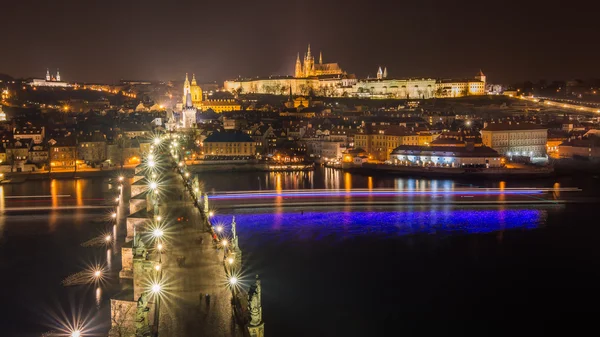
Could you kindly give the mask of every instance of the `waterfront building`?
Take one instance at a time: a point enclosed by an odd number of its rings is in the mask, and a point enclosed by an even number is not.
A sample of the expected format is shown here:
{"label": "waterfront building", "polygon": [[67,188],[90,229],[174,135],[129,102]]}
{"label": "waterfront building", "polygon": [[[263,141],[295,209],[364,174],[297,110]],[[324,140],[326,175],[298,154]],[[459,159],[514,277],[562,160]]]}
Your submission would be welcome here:
{"label": "waterfront building", "polygon": [[49,152],[47,147],[41,144],[34,144],[30,149],[28,155],[29,161],[34,164],[48,164]]}
{"label": "waterfront building", "polygon": [[215,159],[221,157],[225,159],[235,157],[254,157],[256,153],[256,143],[248,134],[240,132],[212,132],[203,142],[205,159]]}
{"label": "waterfront building", "polygon": [[49,157],[51,169],[72,169],[76,167],[77,155],[77,148],[75,139],[72,137],[64,137],[66,138],[49,139],[50,149],[50,153]]}
{"label": "waterfront building", "polygon": [[91,163],[101,163],[107,159],[107,144],[106,140],[105,135],[97,131],[91,134],[79,137],[78,144],[78,159]]}
{"label": "waterfront building", "polygon": [[569,140],[564,142],[558,146],[558,154],[560,158],[586,158],[589,160],[596,161],[600,160],[600,137],[594,136],[590,136],[580,139],[575,139]]}
{"label": "waterfront building", "polygon": [[392,164],[404,166],[445,167],[473,167],[488,168],[501,167],[503,164],[502,157],[498,152],[487,146],[477,146],[472,143],[459,142],[451,146],[435,146],[437,145],[428,146],[402,145],[393,150],[390,156]]}
{"label": "waterfront building", "polygon": [[368,155],[370,159],[378,161],[384,161],[389,159],[391,154],[394,149],[401,145],[418,145],[419,141],[419,135],[415,132],[410,130],[405,127],[396,125],[392,126],[368,126],[358,131],[354,136],[354,143],[355,147],[364,149]]}
{"label": "waterfront building", "polygon": [[481,132],[482,140],[484,145],[492,148],[502,155],[510,157],[519,156],[533,158],[546,156],[547,137],[548,129],[543,126],[529,123],[508,122],[504,123],[488,123]]}
{"label": "waterfront building", "polygon": [[29,156],[29,152],[32,144],[32,139],[27,139],[19,140],[15,139],[15,140],[6,144],[6,163],[12,165],[13,170],[17,170],[22,169]]}

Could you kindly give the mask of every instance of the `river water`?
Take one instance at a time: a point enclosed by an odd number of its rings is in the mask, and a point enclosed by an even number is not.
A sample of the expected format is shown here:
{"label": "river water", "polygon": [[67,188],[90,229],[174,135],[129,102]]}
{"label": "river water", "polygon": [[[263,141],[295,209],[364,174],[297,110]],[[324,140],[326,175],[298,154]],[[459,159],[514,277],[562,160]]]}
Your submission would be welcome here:
{"label": "river water", "polygon": [[[217,209],[214,221],[227,226],[235,214],[245,266],[244,279],[249,284],[257,273],[263,284],[263,316],[267,336],[366,336],[389,335],[429,336],[456,335],[544,335],[564,329],[570,333],[592,327],[600,280],[600,230],[593,219],[597,214],[596,203],[527,206],[509,205],[407,205],[390,207],[370,205],[279,207],[246,208],[243,201],[235,208],[219,208],[219,200],[211,205]],[[10,196],[27,195],[55,195],[36,203],[37,208],[47,204],[59,207],[64,205],[99,206],[112,197],[104,179],[70,181],[34,182],[0,186],[0,208],[6,210],[0,218],[0,287],[2,336],[36,336],[78,316],[87,317],[93,332],[106,331],[109,323],[107,299],[119,268],[119,256],[111,254],[113,275],[97,299],[95,286],[65,287],[60,284],[62,279],[92,263],[102,263],[107,260],[106,248],[81,248],[81,243],[111,228],[102,221],[110,211],[102,208],[18,211],[19,204]],[[198,175],[207,190],[216,192],[250,190],[392,188],[417,190],[434,188],[491,187],[582,187],[577,196],[585,199],[599,196],[600,181],[593,178],[561,178],[556,180],[520,181],[512,182],[415,179],[353,175],[334,170],[318,168],[314,173],[212,173]]]}

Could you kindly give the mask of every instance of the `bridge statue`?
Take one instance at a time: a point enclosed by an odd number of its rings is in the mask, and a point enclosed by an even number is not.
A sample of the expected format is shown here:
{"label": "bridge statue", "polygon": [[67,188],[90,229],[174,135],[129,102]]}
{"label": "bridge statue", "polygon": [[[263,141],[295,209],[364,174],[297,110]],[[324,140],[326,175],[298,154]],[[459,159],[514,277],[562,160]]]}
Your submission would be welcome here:
{"label": "bridge statue", "polygon": [[204,195],[204,213],[207,214],[209,213],[209,211],[208,196],[206,192]]}
{"label": "bridge statue", "polygon": [[148,319],[148,313],[150,309],[148,306],[148,299],[146,293],[142,293],[142,295],[138,298],[136,311],[135,324],[136,332],[136,336],[148,336],[150,332],[150,327]]}
{"label": "bridge statue", "polygon": [[251,287],[248,297],[250,316],[250,321],[248,326],[248,330],[251,337],[264,337],[264,323],[262,320],[261,288],[261,283],[258,275],[256,275],[256,283]]}
{"label": "bridge statue", "polygon": [[141,256],[145,257],[147,250],[143,241],[140,236],[139,232],[136,231],[136,225],[133,226],[134,231],[133,244],[133,255],[136,256]]}

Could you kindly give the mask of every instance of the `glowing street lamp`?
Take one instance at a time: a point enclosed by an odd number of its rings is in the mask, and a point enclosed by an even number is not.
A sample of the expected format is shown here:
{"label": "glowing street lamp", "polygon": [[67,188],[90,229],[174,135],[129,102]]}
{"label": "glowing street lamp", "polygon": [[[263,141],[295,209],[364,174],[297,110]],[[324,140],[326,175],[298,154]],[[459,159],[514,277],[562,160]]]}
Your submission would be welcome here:
{"label": "glowing street lamp", "polygon": [[156,218],[156,221],[160,222],[162,219],[162,218],[159,214]]}
{"label": "glowing street lamp", "polygon": [[158,186],[159,185],[155,182],[151,182],[149,186],[152,190],[156,190]]}
{"label": "glowing street lamp", "polygon": [[96,270],[95,272],[94,270],[94,278],[98,279],[99,278],[100,278],[102,273],[101,272],[100,270]]}
{"label": "glowing street lamp", "polygon": [[222,245],[223,247],[227,247],[228,243],[229,242],[225,239],[223,240],[222,241]]}
{"label": "glowing street lamp", "polygon": [[156,264],[158,265],[154,265],[156,266],[154,267],[157,272],[160,271],[161,267],[161,265],[160,264]]}
{"label": "glowing street lamp", "polygon": [[114,220],[117,216],[117,213],[115,212],[114,211],[111,215],[111,216]]}
{"label": "glowing street lamp", "polygon": [[110,242],[111,240],[111,235],[106,235],[104,239],[106,243],[107,242]]}
{"label": "glowing street lamp", "polygon": [[215,229],[218,233],[221,233],[223,231],[223,227],[221,226],[216,226]]}
{"label": "glowing street lamp", "polygon": [[161,141],[160,138],[156,137],[155,139],[154,137],[154,143],[155,145],[159,145]]}
{"label": "glowing street lamp", "polygon": [[234,263],[234,259],[233,257],[229,257],[227,260],[227,262],[230,264],[228,265],[232,265]]}
{"label": "glowing street lamp", "polygon": [[70,336],[73,337],[80,337],[82,336],[80,330],[76,330],[72,331],[72,332]]}
{"label": "glowing street lamp", "polygon": [[162,251],[163,247],[162,243],[158,243],[157,245],[157,249],[160,253]]}
{"label": "glowing street lamp", "polygon": [[233,276],[229,278],[229,284],[233,287],[235,287],[237,285],[238,281],[237,277]]}
{"label": "glowing street lamp", "polygon": [[190,175],[189,172],[186,172],[185,175],[186,178],[189,178]]}
{"label": "glowing street lamp", "polygon": [[148,162],[148,166],[152,168],[155,166],[155,162],[153,160],[149,160]]}
{"label": "glowing street lamp", "polygon": [[125,179],[124,178],[123,176],[119,176],[118,178],[119,182],[121,182]]}
{"label": "glowing street lamp", "polygon": [[211,217],[215,216],[214,215],[214,212],[213,211],[209,211],[209,212],[208,216]]}
{"label": "glowing street lamp", "polygon": [[164,233],[162,229],[158,228],[157,228],[153,230],[153,236],[156,238],[160,238],[162,237]]}

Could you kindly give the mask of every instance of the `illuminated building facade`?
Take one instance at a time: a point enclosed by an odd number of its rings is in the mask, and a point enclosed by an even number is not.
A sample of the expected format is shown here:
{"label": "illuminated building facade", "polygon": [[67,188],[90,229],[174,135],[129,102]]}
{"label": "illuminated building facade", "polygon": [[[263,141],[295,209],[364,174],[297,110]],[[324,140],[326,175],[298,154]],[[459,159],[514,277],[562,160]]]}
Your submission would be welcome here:
{"label": "illuminated building facade", "polygon": [[217,113],[232,111],[237,111],[241,110],[241,106],[238,102],[233,99],[215,99],[213,100],[206,100],[201,103],[200,108],[204,111],[210,109]]}
{"label": "illuminated building facade", "polygon": [[256,143],[248,134],[240,132],[214,132],[206,138],[203,142],[205,158],[207,159],[221,157],[253,157],[256,153]]}
{"label": "illuminated building facade", "polygon": [[547,135],[549,131],[545,127],[538,125],[526,123],[521,123],[510,122],[506,123],[491,123],[485,126],[481,132],[483,144],[494,149],[502,155],[510,157],[517,156],[530,157],[530,158],[546,156]]}
{"label": "illuminated building facade", "polygon": [[473,146],[472,143],[469,147],[464,144],[461,146],[423,146],[403,145],[396,148],[391,154],[390,158],[393,164],[397,165],[406,166],[443,167],[472,167],[493,168],[502,166],[502,159],[498,152],[486,146]]}
{"label": "illuminated building facade", "polygon": [[55,76],[51,76],[51,75],[48,69],[47,70],[45,78],[46,79],[33,79],[30,81],[26,83],[31,86],[48,87],[70,87],[72,86],[68,83],[61,81],[61,77],[58,69],[57,72]]}
{"label": "illuminated building facade", "polygon": [[390,155],[394,149],[401,145],[419,145],[419,136],[418,134],[400,126],[389,126],[375,129],[362,129],[354,135],[354,142],[355,148],[361,148],[367,153],[370,159],[378,161],[384,161],[390,159]]}

